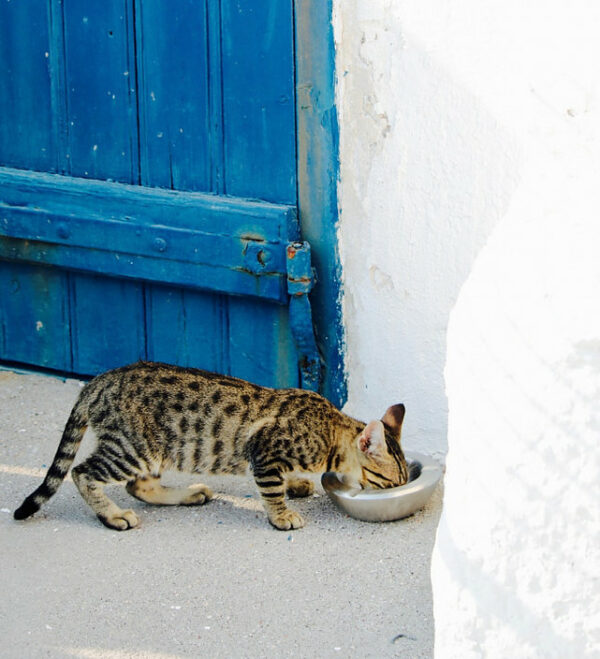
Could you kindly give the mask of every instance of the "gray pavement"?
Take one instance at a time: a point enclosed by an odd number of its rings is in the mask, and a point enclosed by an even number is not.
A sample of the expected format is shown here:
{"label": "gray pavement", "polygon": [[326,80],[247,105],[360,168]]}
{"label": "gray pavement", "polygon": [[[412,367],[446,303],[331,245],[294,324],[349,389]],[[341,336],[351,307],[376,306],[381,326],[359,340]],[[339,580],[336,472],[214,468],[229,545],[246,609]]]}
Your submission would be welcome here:
{"label": "gray pavement", "polygon": [[[433,656],[433,622],[429,567],[436,526],[441,509],[441,485],[426,508],[410,518],[392,523],[372,524],[351,519],[338,511],[318,486],[318,495],[293,503],[308,521],[305,528],[291,532],[276,531],[268,525],[251,478],[205,478],[218,495],[207,506],[196,508],[151,506],[130,498],[122,488],[112,488],[110,494],[121,506],[134,508],[141,518],[141,528],[119,533],[103,528],[68,479],[47,506],[26,522],[13,521],[12,512],[39,483],[57,448],[63,426],[82,385],[77,381],[0,370],[0,657],[13,659],[80,657],[86,659],[171,659],[183,657],[398,657],[414,659]],[[86,436],[76,461],[88,454],[93,439]]]}

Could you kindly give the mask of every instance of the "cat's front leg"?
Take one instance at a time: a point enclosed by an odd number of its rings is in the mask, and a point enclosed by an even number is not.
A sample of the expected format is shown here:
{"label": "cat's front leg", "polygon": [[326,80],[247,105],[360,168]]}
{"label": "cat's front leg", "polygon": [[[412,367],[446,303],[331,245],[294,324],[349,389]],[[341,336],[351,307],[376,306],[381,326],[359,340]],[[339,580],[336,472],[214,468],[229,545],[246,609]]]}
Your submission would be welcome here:
{"label": "cat's front leg", "polygon": [[301,498],[311,496],[314,492],[314,484],[310,479],[293,476],[288,476],[286,483],[286,493],[291,498]]}
{"label": "cat's front leg", "polygon": [[255,480],[263,501],[264,506],[270,523],[276,528],[282,530],[287,530],[300,528],[304,526],[304,520],[300,514],[295,511],[288,508],[285,501],[285,491],[286,487],[283,468],[272,463],[264,468],[257,466],[253,469]]}

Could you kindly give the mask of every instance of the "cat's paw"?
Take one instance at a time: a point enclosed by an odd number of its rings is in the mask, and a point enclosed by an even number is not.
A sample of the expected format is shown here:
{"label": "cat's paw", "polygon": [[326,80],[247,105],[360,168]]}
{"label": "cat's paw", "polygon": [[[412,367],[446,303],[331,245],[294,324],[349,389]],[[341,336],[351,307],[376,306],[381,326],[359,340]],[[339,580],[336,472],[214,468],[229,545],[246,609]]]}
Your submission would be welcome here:
{"label": "cat's paw", "polygon": [[307,497],[314,493],[314,484],[311,480],[304,478],[289,478],[286,484],[286,491],[288,495],[293,498]]}
{"label": "cat's paw", "polygon": [[139,524],[139,520],[137,516],[131,509],[127,510],[119,510],[119,511],[107,516],[102,515],[98,515],[98,519],[106,526],[109,528],[121,531],[124,530],[128,530],[137,527]]}
{"label": "cat's paw", "polygon": [[280,530],[286,530],[302,528],[305,523],[303,517],[297,512],[288,509],[281,513],[269,517],[269,522],[276,528]]}
{"label": "cat's paw", "polygon": [[193,485],[188,488],[189,493],[181,502],[182,505],[203,505],[212,499],[213,493],[211,489],[204,485],[199,484],[197,485]]}

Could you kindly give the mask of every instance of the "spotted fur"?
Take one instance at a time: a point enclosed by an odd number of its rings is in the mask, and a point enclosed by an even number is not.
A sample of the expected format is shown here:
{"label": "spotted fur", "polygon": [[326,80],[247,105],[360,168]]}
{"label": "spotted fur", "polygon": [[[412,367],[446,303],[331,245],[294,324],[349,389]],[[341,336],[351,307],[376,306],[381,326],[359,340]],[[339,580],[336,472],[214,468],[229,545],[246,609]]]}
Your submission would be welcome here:
{"label": "spotted fur", "polygon": [[312,480],[296,476],[297,472],[339,471],[365,487],[389,487],[405,483],[408,477],[407,466],[399,443],[405,406],[396,405],[388,409],[382,420],[365,424],[344,414],[317,393],[296,389],[277,390],[258,386],[242,380],[195,369],[185,369],[164,364],[143,362],[100,374],[84,387],[70,415],[56,454],[43,482],[14,513],[15,519],[24,519],[35,513],[58,489],[68,472],[88,426],[94,429],[98,442],[96,449],[86,460],[72,469],[72,477],[82,496],[103,523],[113,529],[124,530],[138,526],[138,518],[132,510],[122,510],[105,495],[104,485],[121,482],[133,496],[149,503],[172,505],[194,505],[206,503],[212,496],[210,489],[200,484],[185,488],[167,488],[160,484],[161,473],[168,468],[190,473],[243,474],[250,468],[262,498],[269,521],[278,529],[300,528],[304,524],[302,516],[287,507],[284,495],[307,496],[313,492]]}

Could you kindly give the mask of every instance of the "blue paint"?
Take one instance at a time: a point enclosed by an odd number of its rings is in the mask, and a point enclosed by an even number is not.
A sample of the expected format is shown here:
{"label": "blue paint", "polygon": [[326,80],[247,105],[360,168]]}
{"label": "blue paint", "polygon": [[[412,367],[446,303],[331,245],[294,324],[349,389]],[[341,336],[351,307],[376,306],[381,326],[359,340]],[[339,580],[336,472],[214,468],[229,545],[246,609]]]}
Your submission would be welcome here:
{"label": "blue paint", "polygon": [[337,198],[338,160],[338,130],[335,103],[335,54],[332,24],[332,0],[295,0],[297,117],[298,205],[303,238],[311,244],[312,260],[320,279],[310,295],[319,350],[324,361],[322,393],[339,407],[345,402],[347,395],[343,356],[344,340],[340,298],[341,272],[337,247],[336,226],[338,218]]}
{"label": "blue paint", "polygon": [[[46,0],[34,0],[23,3],[0,2],[0,59],[2,66],[0,77],[0,107],[1,111],[0,130],[0,161],[3,165],[55,171],[54,144],[51,97],[49,91],[48,53],[50,49],[47,25]],[[24,38],[28,34],[35,34],[36,38]],[[29,121],[34,116],[37,121]]]}
{"label": "blue paint", "polygon": [[[180,190],[222,192],[211,179],[215,165],[215,177],[221,177],[222,163],[217,164],[212,161],[211,147],[222,143],[221,130],[211,131],[213,98],[220,96],[219,85],[210,82],[218,80],[217,71],[208,69],[214,64],[212,54],[207,46],[207,39],[219,42],[218,23],[210,28],[207,12],[200,9],[197,0],[178,0],[175,12],[172,3],[157,2],[151,3],[136,0],[134,4],[138,66],[132,66],[128,78],[137,95],[140,138],[140,180],[142,184]],[[218,9],[218,3],[207,2],[207,10]],[[186,47],[173,47],[176,43]]]}
{"label": "blue paint", "polygon": [[[137,303],[142,291],[142,282],[129,282],[122,279],[107,278],[103,276],[81,274],[72,278],[70,291],[72,333],[73,371],[87,375],[92,375],[98,372],[146,358],[144,314],[143,306]],[[103,302],[100,314],[97,310],[101,294]]]}
{"label": "blue paint", "polygon": [[274,2],[221,2],[222,78],[224,128],[225,194],[296,204],[296,175],[294,86],[293,13],[293,0],[278,0]]}
{"label": "blue paint", "polygon": [[36,356],[36,364],[42,367],[62,371],[72,371],[72,363],[69,339],[70,320],[68,295],[66,295],[67,275],[63,272],[25,263],[15,263],[9,268],[0,266],[0,350],[4,359],[16,362],[30,363],[31,354]]}
{"label": "blue paint", "polygon": [[[180,364],[194,364],[213,372],[229,372],[228,352],[229,348],[226,318],[222,312],[226,307],[224,295],[209,293],[163,285],[155,285],[146,289],[146,321],[148,360]],[[193,340],[189,340],[189,327],[194,331]],[[168,317],[169,323],[163,322]],[[205,319],[212,319],[209,324]]]}
{"label": "blue paint", "polygon": [[66,101],[66,153],[60,154],[65,163],[65,171],[74,176],[95,179],[110,179],[126,183],[137,183],[138,155],[136,94],[130,78],[134,70],[134,41],[131,27],[133,20],[131,3],[125,2],[62,2],[62,30],[64,34],[64,50],[62,55],[65,69],[65,88],[56,90]]}
{"label": "blue paint", "polygon": [[[140,357],[208,368],[274,386],[311,386],[305,364],[318,358],[311,331],[308,294],[289,295],[287,244],[308,237],[321,280],[311,297],[316,304],[319,347],[324,357],[325,393],[339,404],[343,398],[335,241],[336,128],[333,101],[333,54],[330,23],[331,3],[304,0],[263,3],[180,0],[166,4],[135,0],[118,3],[75,3],[56,0],[0,3],[0,53],[6,65],[0,72],[0,358],[86,375]],[[298,351],[305,368],[300,375]],[[36,40],[26,38],[35,27]]]}

